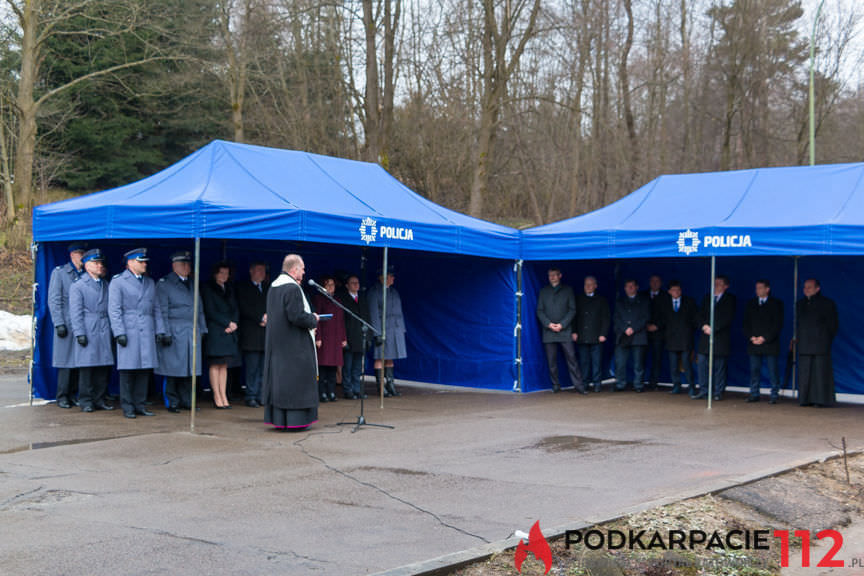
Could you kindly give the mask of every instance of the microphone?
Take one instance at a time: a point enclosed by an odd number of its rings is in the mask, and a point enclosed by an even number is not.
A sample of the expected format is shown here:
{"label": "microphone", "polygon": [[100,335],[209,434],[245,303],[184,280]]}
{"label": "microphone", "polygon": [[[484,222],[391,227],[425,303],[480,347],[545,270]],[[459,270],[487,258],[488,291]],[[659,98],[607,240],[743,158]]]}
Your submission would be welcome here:
{"label": "microphone", "polygon": [[322,292],[326,292],[326,290],[319,284],[312,279],[310,278],[307,282],[308,285],[313,287]]}

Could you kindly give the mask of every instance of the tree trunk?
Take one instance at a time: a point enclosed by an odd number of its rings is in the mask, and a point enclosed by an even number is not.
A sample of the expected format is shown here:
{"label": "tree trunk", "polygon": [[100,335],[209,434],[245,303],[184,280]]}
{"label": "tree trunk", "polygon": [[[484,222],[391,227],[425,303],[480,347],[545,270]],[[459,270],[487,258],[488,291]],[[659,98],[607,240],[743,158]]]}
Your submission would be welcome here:
{"label": "tree trunk", "polygon": [[379,107],[379,86],[376,41],[377,29],[372,0],[362,0],[363,18],[366,46],[366,80],[364,132],[365,136],[365,154],[367,161],[378,162],[381,153]]}
{"label": "tree trunk", "polygon": [[24,3],[19,19],[22,30],[21,47],[21,63],[16,104],[18,109],[19,131],[15,157],[14,180],[14,194],[17,198],[23,215],[27,215],[33,204],[32,177],[36,141],[37,125],[36,117],[38,106],[34,98],[33,89],[38,75],[39,57],[39,47],[36,41],[36,32],[38,5],[35,1]]}
{"label": "tree trunk", "polygon": [[633,182],[637,180],[638,162],[638,145],[634,118],[631,103],[628,71],[629,55],[633,42],[633,16],[631,0],[623,0],[625,11],[627,15],[627,31],[619,68],[619,77],[621,84],[625,123],[627,131],[630,151],[629,158],[629,168],[624,180],[627,191],[633,189]]}

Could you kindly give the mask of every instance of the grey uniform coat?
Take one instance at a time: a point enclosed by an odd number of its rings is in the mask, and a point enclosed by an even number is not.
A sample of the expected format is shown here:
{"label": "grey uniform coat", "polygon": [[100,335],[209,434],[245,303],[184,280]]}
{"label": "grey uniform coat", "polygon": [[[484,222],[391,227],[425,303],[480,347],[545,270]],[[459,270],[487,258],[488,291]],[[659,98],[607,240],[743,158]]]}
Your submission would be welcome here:
{"label": "grey uniform coat", "polygon": [[[542,327],[542,343],[563,342],[569,342],[572,338],[572,323],[576,315],[576,302],[574,293],[571,287],[560,283],[557,287],[546,285],[540,291],[536,311],[537,318]],[[557,323],[562,325],[561,331],[556,333],[547,327],[551,323]]]}
{"label": "grey uniform coat", "polygon": [[162,313],[156,294],[155,282],[145,275],[140,281],[128,270],[114,277],[109,286],[109,317],[112,331],[115,338],[125,334],[127,338],[127,346],[116,345],[117,363],[117,370],[153,369],[158,366],[155,335],[159,333],[166,333]]}
{"label": "grey uniform coat", "polygon": [[[392,286],[387,289],[386,316],[386,341],[383,347],[375,346],[375,359],[401,359],[407,357],[407,348],[405,339],[406,329],[400,295],[396,289]],[[383,287],[379,282],[368,289],[367,296],[369,306],[370,324],[377,330],[382,330]]]}
{"label": "grey uniform coat", "polygon": [[[191,279],[187,280],[188,286],[183,284],[179,276],[172,272],[159,280],[156,284],[156,294],[166,333],[172,337],[172,343],[168,346],[157,345],[158,366],[155,371],[156,374],[173,377],[187,377],[192,375],[193,321],[194,287]],[[201,375],[202,359],[202,335],[207,333],[203,304],[199,294],[196,366],[196,375]]]}
{"label": "grey uniform coat", "polygon": [[[87,273],[70,286],[70,312],[71,322],[69,339],[74,342],[75,367],[111,366],[115,362],[111,344],[111,331],[108,313],[109,288],[107,280],[95,280]],[[82,335],[87,337],[87,346],[81,346],[77,341],[77,337]]]}
{"label": "grey uniform coat", "polygon": [[[71,285],[79,279],[79,274],[70,261],[64,265],[56,267],[53,271],[49,280],[48,293],[48,304],[54,326],[65,325],[69,335],[72,332],[71,321],[69,310],[69,292]],[[55,368],[75,368],[75,343],[70,335],[63,338],[58,337],[55,330],[53,337],[52,363]]]}

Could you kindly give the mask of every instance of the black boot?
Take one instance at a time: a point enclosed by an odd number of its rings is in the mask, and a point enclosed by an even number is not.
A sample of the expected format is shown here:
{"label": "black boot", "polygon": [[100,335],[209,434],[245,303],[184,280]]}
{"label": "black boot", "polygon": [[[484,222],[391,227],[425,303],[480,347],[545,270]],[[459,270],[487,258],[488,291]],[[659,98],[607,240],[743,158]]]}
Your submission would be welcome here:
{"label": "black boot", "polygon": [[[377,391],[377,395],[380,396],[382,387],[383,380],[382,371],[377,369],[375,372],[376,377]],[[391,394],[388,388],[384,385],[384,397],[390,397]]]}
{"label": "black boot", "polygon": [[401,393],[396,390],[395,386],[394,371],[394,367],[390,366],[385,368],[385,376],[386,380],[385,389],[391,396],[401,396]]}

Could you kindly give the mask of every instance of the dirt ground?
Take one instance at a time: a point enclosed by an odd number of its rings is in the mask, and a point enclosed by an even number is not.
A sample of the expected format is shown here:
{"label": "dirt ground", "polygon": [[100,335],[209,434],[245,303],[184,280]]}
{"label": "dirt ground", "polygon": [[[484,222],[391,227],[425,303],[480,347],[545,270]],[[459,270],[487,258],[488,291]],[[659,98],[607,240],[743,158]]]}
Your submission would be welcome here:
{"label": "dirt ground", "polygon": [[0,277],[0,309],[18,315],[31,314],[31,296],[33,277],[33,266],[28,251],[10,251],[3,248],[0,252],[0,269],[3,273]]}
{"label": "dirt ground", "polygon": [[[843,533],[860,533],[864,520],[864,455],[856,454],[846,460],[841,457],[808,466],[746,485],[660,507],[591,528],[608,534],[607,530],[659,532],[667,543],[669,530],[701,530],[709,534],[717,530],[722,536],[733,530],[768,530],[772,536],[775,530],[810,530],[814,534],[822,529],[834,528]],[[548,574],[575,576],[753,576],[784,575],[793,571],[781,568],[781,550],[778,538],[768,537],[769,550],[746,549],[737,551],[700,547],[687,551],[589,550],[583,545],[571,545],[568,550],[563,537],[551,542],[553,565]],[[514,564],[514,550],[509,550],[485,561],[451,572],[450,576],[511,576],[517,573]],[[522,567],[521,574],[527,576],[544,575],[545,565],[529,554]],[[848,542],[835,558],[848,563],[862,551],[861,542]],[[791,540],[789,567],[801,566],[801,548],[794,536]],[[811,554],[813,566],[824,556],[824,550]],[[864,574],[863,570],[837,573]],[[818,571],[802,573],[826,574],[835,572]],[[856,526],[854,531],[843,530]]]}

